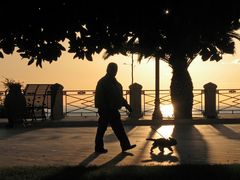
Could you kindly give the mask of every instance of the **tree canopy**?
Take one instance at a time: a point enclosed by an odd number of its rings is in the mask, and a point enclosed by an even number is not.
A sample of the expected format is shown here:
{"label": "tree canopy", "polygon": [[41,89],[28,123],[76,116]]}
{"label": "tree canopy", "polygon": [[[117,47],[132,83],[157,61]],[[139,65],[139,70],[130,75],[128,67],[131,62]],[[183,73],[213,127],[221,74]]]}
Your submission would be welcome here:
{"label": "tree canopy", "polygon": [[163,59],[173,64],[175,60],[171,62],[171,56],[183,56],[189,60],[189,64],[197,55],[201,56],[203,60],[220,60],[224,53],[234,53],[234,43],[233,38],[240,40],[240,36],[235,31],[240,28],[240,8],[235,0],[221,1],[187,1],[171,0],[151,1],[134,3],[118,1],[105,2],[105,1],[98,2],[96,1],[52,0],[50,1],[5,1],[1,4],[0,11],[1,18],[0,41],[0,57],[3,58],[5,54],[10,54],[16,51],[23,58],[29,59],[29,65],[35,62],[37,66],[42,66],[42,62],[46,61],[50,62],[58,60],[64,50],[66,51],[61,42],[65,40],[69,40],[68,52],[73,53],[75,58],[92,60],[93,54],[106,50],[105,58],[115,54],[138,53],[140,58],[154,57]]}

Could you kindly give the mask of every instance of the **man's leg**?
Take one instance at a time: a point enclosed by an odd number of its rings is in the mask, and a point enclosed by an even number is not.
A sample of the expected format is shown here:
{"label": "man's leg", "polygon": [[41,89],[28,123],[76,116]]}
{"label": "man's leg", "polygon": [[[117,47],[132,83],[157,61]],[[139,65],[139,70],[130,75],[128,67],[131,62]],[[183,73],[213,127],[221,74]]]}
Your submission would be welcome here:
{"label": "man's leg", "polygon": [[95,140],[95,152],[101,152],[105,153],[108,151],[104,149],[104,145],[103,138],[108,125],[108,120],[104,118],[107,118],[103,116],[105,115],[101,114],[103,113],[99,113],[100,116],[98,122],[98,126],[96,135]]}
{"label": "man's leg", "polygon": [[123,151],[134,148],[137,145],[133,145],[131,146],[130,142],[124,129],[123,125],[121,121],[120,114],[118,111],[113,111],[112,113],[111,111],[111,116],[109,120],[111,126],[115,134],[120,142],[120,143],[122,150]]}

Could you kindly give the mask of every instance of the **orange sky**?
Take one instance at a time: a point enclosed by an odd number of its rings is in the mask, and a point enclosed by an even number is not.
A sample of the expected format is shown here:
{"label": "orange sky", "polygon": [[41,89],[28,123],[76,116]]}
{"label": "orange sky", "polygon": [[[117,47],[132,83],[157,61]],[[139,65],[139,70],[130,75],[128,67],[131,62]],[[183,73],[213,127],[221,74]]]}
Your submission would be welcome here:
{"label": "orange sky", "polygon": [[[47,62],[43,64],[43,68],[37,67],[33,64],[29,66],[27,64],[27,60],[21,58],[17,55],[7,55],[4,59],[0,59],[0,80],[3,81],[3,77],[9,78],[21,82],[25,85],[29,83],[59,83],[63,85],[65,90],[76,89],[94,89],[98,79],[104,75],[106,71],[106,67],[109,62],[116,62],[119,66],[119,70],[117,78],[122,84],[125,90],[127,89],[131,82],[131,56],[127,57],[121,56],[119,55],[111,57],[107,60],[103,60],[102,55],[96,55],[92,63],[86,60],[72,59],[73,55],[65,52],[62,57],[58,61],[51,64]],[[217,83],[218,88],[240,88],[239,76],[240,66],[240,44],[238,41],[235,55],[225,55],[223,59],[219,62],[209,62],[211,61],[204,62],[198,58],[193,61],[189,68],[189,69],[195,89],[202,89],[203,85],[209,82]],[[140,64],[135,61],[134,74],[134,81],[142,85],[144,89],[154,89],[155,85],[155,65],[154,58],[150,60],[143,60]],[[160,62],[160,89],[169,89],[171,77],[171,68],[164,62]],[[4,90],[2,83],[0,83],[0,90]]]}

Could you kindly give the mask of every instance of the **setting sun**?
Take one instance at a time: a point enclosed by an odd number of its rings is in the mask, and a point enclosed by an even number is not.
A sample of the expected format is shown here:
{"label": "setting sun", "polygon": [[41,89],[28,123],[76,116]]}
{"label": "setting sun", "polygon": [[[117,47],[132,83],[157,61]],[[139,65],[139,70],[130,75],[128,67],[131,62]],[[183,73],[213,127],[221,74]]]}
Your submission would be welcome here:
{"label": "setting sun", "polygon": [[163,117],[173,117],[173,108],[172,104],[167,104],[169,105],[160,105],[160,109],[162,113]]}

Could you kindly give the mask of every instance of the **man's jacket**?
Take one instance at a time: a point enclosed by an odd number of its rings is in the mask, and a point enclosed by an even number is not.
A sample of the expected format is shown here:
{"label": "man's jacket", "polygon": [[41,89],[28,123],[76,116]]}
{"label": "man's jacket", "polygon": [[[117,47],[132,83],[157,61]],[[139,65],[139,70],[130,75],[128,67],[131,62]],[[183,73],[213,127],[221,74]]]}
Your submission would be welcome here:
{"label": "man's jacket", "polygon": [[105,109],[109,110],[114,109],[119,109],[127,104],[127,101],[123,98],[123,94],[122,85],[117,81],[115,77],[110,77],[112,76],[105,75],[104,77],[99,80],[96,87],[95,96],[95,107],[99,109]]}

